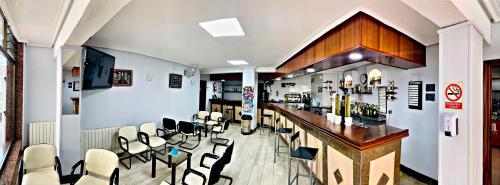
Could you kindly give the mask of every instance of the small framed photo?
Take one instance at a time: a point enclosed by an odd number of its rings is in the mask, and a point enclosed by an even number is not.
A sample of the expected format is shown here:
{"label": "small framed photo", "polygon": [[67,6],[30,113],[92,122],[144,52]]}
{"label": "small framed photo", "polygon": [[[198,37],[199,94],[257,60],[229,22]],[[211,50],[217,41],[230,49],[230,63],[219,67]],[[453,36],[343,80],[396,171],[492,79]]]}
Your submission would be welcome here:
{"label": "small framed photo", "polygon": [[113,86],[132,86],[133,78],[132,74],[133,76],[132,70],[116,69],[114,70],[113,81]]}
{"label": "small framed photo", "polygon": [[73,91],[80,91],[80,82],[78,81],[74,81],[73,84]]}

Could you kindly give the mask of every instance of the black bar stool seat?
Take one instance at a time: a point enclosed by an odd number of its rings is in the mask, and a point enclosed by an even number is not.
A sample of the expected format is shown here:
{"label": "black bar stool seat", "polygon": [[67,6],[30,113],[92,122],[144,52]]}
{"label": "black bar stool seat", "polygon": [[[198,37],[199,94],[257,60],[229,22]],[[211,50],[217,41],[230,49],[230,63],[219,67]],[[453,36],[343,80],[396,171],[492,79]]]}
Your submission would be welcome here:
{"label": "black bar stool seat", "polygon": [[[300,132],[297,132],[291,136],[289,142],[289,149],[290,153],[289,156],[290,156],[288,164],[289,175],[288,176],[288,185],[292,185],[295,180],[295,184],[298,185],[298,179],[301,175],[299,172],[299,167],[300,161],[303,161],[308,166],[309,170],[309,177],[310,185],[314,185],[316,181],[315,177],[313,181],[313,172],[312,168],[313,166],[313,162],[316,162],[316,171],[318,170],[317,167],[317,159],[316,161],[317,154],[319,149],[302,146],[301,145],[300,136]],[[291,173],[291,159],[297,159],[296,175],[292,178]],[[296,146],[295,150],[293,149],[294,147],[292,146]]]}
{"label": "black bar stool seat", "polygon": [[316,148],[302,147],[298,147],[291,155],[292,158],[295,158],[309,160],[313,160],[318,152],[319,150]]}
{"label": "black bar stool seat", "polygon": [[276,131],[277,133],[288,134],[292,133],[292,129],[290,128],[278,128]]}

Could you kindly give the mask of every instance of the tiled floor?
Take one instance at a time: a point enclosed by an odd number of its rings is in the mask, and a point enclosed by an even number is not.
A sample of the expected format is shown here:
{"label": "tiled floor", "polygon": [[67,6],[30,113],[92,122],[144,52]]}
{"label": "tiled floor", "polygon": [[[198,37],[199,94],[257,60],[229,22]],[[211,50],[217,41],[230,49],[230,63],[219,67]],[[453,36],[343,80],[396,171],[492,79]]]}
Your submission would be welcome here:
{"label": "tiled floor", "polygon": [[[240,132],[239,125],[231,125],[230,129],[221,137],[232,138],[235,140],[235,149],[231,164],[227,165],[224,174],[234,178],[233,184],[238,185],[273,185],[278,184],[282,185],[286,184],[287,172],[286,158],[282,156],[278,158],[276,163],[273,163],[273,145],[274,137],[265,134],[261,135],[257,132],[251,135],[243,136]],[[126,185],[149,184],[156,185],[165,180],[170,181],[171,171],[166,165],[158,164],[157,178],[151,178],[151,161],[145,164],[134,159],[132,165],[132,169],[128,170],[120,165],[120,184]],[[213,146],[209,138],[203,138],[199,147],[192,151],[193,155],[192,167],[197,167],[202,154],[211,151]],[[404,174],[401,174],[401,184],[408,185],[418,185],[423,184],[415,179]],[[183,172],[186,167],[184,163],[178,167],[176,176],[177,182],[176,184],[180,184]],[[305,177],[301,177],[298,184],[308,184]],[[221,179],[218,184],[230,184],[222,179]],[[305,170],[301,169],[301,173],[306,173]]]}
{"label": "tiled floor", "polygon": [[492,150],[492,185],[500,185],[500,148],[493,147]]}

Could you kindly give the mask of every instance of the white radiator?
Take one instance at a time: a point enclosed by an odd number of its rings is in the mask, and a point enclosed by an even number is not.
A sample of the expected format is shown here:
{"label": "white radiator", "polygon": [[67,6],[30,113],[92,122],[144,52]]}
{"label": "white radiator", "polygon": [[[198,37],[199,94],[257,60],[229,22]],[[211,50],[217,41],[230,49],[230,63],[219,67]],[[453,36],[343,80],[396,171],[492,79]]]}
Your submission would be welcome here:
{"label": "white radiator", "polygon": [[82,156],[84,156],[87,151],[87,150],[97,148],[102,149],[106,149],[112,151],[116,153],[121,153],[122,151],[119,146],[118,143],[118,129],[121,127],[112,127],[110,128],[104,128],[84,130],[81,131],[80,143],[81,147]]}
{"label": "white radiator", "polygon": [[31,122],[33,123],[29,123],[29,142],[29,146],[35,145],[38,144],[54,144],[55,134],[55,122]]}

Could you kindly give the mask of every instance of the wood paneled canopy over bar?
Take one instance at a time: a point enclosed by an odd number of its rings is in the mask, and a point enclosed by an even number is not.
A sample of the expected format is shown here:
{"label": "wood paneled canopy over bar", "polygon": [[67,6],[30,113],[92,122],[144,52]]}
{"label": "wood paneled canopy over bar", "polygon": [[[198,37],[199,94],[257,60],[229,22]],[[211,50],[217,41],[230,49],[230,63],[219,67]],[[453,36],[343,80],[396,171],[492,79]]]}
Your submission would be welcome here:
{"label": "wood paneled canopy over bar", "polygon": [[[425,57],[425,46],[406,35],[393,28],[388,26],[363,12],[359,12],[325,34],[304,48],[277,68],[277,72],[282,76],[288,74],[293,74],[297,76],[304,74],[307,68],[313,68],[317,71],[320,71],[353,63],[364,61],[368,61],[405,69],[417,68],[426,66]],[[358,60],[352,60],[348,57],[352,53],[358,53],[362,55],[362,58]]]}

